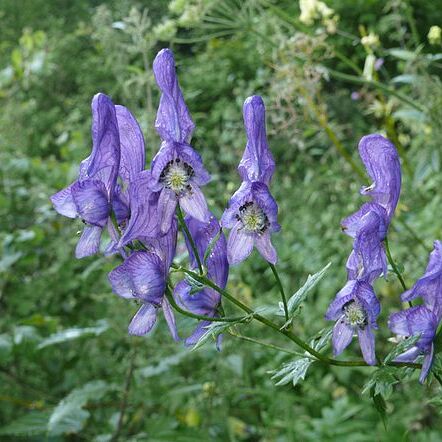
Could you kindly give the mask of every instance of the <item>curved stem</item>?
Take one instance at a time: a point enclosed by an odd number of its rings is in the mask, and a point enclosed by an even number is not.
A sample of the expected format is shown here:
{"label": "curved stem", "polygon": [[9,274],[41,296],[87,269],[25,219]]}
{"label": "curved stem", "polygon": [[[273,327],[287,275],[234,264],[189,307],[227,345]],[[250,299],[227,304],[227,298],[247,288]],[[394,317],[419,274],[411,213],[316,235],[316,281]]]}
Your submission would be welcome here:
{"label": "curved stem", "polygon": [[[273,329],[279,333],[285,336],[311,355],[315,357],[318,361],[329,365],[342,366],[369,366],[365,361],[343,361],[330,358],[325,356],[317,351],[296,335],[290,331],[281,328],[270,320],[255,312],[249,307],[237,299],[227,291],[219,287],[207,278],[192,271],[184,268],[175,266],[174,268],[193,277],[195,280],[215,290],[227,299],[252,316],[252,318]],[[386,365],[403,367],[404,366],[415,368],[422,368],[421,364],[402,362],[390,362]]]}
{"label": "curved stem", "polygon": [[213,322],[242,322],[245,318],[244,316],[232,317],[233,318],[219,317],[214,317],[203,315],[196,314],[180,308],[173,297],[170,287],[167,287],[165,292],[167,299],[171,305],[176,311],[185,316],[195,319]]}
{"label": "curved stem", "polygon": [[196,260],[197,262],[198,267],[200,275],[203,275],[203,267],[202,262],[197,249],[196,245],[192,236],[189,231],[184,219],[183,214],[179,205],[178,203],[176,211],[177,211],[177,213],[178,221],[182,230],[184,234],[187,238],[189,242]]}
{"label": "curved stem", "polygon": [[[388,238],[386,237],[384,241],[385,245],[386,253],[388,261],[392,267],[393,271],[397,276],[401,284],[404,291],[408,290],[407,289],[404,281],[402,276],[393,259],[389,248]],[[411,308],[412,304],[413,303],[409,302]]]}
{"label": "curved stem", "polygon": [[288,310],[287,301],[284,289],[277,270],[274,264],[269,263],[269,265],[272,271],[278,286],[282,298],[284,309],[286,323],[289,319],[289,314]]}

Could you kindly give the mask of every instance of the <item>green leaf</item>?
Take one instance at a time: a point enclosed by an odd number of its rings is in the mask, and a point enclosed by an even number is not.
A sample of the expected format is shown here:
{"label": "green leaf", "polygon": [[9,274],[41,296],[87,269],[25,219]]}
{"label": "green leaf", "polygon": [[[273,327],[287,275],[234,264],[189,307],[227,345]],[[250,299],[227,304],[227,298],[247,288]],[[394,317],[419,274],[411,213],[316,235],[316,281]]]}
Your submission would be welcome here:
{"label": "green leaf", "polygon": [[387,429],[387,417],[386,410],[387,408],[386,403],[382,395],[374,393],[374,389],[371,389],[370,394],[371,397],[375,408],[379,414],[382,420],[385,429]]}
{"label": "green leaf", "polygon": [[363,394],[369,392],[373,391],[373,395],[380,395],[387,399],[390,397],[393,392],[393,386],[400,382],[395,376],[398,372],[397,368],[389,367],[381,367],[374,372],[367,383],[365,384],[362,392]]}
{"label": "green leaf", "polygon": [[24,415],[19,417],[2,428],[0,428],[0,436],[7,436],[26,437],[46,434],[48,420],[51,413],[47,411],[31,411]]}
{"label": "green leaf", "polygon": [[201,347],[212,338],[215,340],[217,337],[219,335],[225,331],[237,322],[213,322],[207,326],[205,332],[193,347],[192,350],[193,351]]}
{"label": "green leaf", "polygon": [[60,331],[51,335],[45,339],[38,345],[37,349],[41,349],[52,345],[61,343],[73,340],[88,335],[93,335],[97,336],[103,333],[109,329],[109,325],[107,321],[103,319],[98,321],[96,325],[92,327],[80,328],[71,328]]}
{"label": "green leaf", "polygon": [[415,75],[407,74],[403,74],[395,77],[391,80],[392,83],[396,83],[411,84],[415,83],[418,81],[418,77]]}
{"label": "green leaf", "polygon": [[394,48],[387,51],[392,56],[401,60],[407,61],[412,60],[416,58],[416,53],[407,50],[396,48]]}
{"label": "green leaf", "polygon": [[301,380],[304,380],[308,369],[314,361],[309,358],[302,358],[283,364],[282,368],[273,372],[273,375],[271,379],[278,379],[280,380],[274,385],[278,386],[287,384],[291,381],[295,387]]}
{"label": "green leaf", "polygon": [[413,121],[421,123],[425,122],[427,118],[426,115],[422,112],[415,109],[400,109],[393,113],[393,117],[404,121]]}
{"label": "green leaf", "polygon": [[207,260],[210,256],[220,237],[221,237],[222,231],[222,229],[220,228],[216,235],[212,238],[208,245],[206,250],[204,254],[203,260],[203,264],[206,265],[207,261]]}
{"label": "green leaf", "polygon": [[84,426],[90,415],[88,411],[82,408],[91,400],[99,400],[111,387],[104,381],[98,380],[87,383],[83,387],[74,390],[56,406],[51,415],[47,427],[49,435],[56,436],[68,433],[78,433]]}
{"label": "green leaf", "polygon": [[300,305],[305,299],[310,291],[319,283],[324,276],[329,267],[330,267],[331,263],[328,263],[323,269],[313,275],[309,275],[304,285],[289,299],[287,304],[288,308],[289,315],[292,317]]}
{"label": "green leaf", "polygon": [[329,326],[322,329],[312,338],[310,342],[310,346],[314,348],[317,352],[323,349],[329,342],[331,338],[333,331],[333,326]]}
{"label": "green leaf", "polygon": [[151,365],[138,369],[137,372],[142,378],[147,378],[165,373],[168,370],[172,367],[179,364],[183,358],[190,354],[188,351],[184,351],[177,354],[170,356],[162,358],[159,363],[155,365]]}
{"label": "green leaf", "polygon": [[398,356],[406,351],[413,346],[419,340],[420,336],[420,334],[418,334],[401,341],[385,358],[383,362],[387,364],[392,361]]}

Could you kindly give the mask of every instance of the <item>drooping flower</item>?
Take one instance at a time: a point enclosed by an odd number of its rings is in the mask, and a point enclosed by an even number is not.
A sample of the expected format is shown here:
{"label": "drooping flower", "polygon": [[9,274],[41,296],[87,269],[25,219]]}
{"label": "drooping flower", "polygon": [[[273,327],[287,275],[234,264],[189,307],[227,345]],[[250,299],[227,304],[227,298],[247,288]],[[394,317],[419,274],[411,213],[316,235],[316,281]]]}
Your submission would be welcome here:
{"label": "drooping flower", "polygon": [[377,329],[376,321],[380,311],[380,304],[370,284],[364,281],[356,280],[350,280],[338,293],[333,301],[330,305],[325,316],[326,319],[336,321],[333,331],[332,343],[335,356],[339,355],[350,343],[354,335],[358,334],[359,342],[364,359],[370,366],[376,364],[375,351],[375,341],[373,329]]}
{"label": "drooping flower", "polygon": [[401,297],[402,301],[410,301],[420,296],[423,298],[425,306],[433,312],[439,320],[442,318],[442,242],[438,240],[434,242],[434,249],[430,254],[428,263],[424,275],[420,278],[417,281],[411,289],[403,293]]}
{"label": "drooping flower", "polygon": [[102,231],[108,222],[112,207],[120,160],[120,142],[115,107],[110,98],[100,92],[92,99],[92,137],[93,145],[91,155],[81,162],[78,179],[68,187],[53,195],[50,199],[59,214],[72,218],[80,217],[85,223],[85,227],[76,248],[76,257],[81,258],[98,253]]}
{"label": "drooping flower", "polygon": [[172,335],[175,340],[179,339],[176,328],[175,319],[170,305],[164,296],[168,271],[175,253],[177,234],[177,223],[173,222],[168,233],[155,239],[149,238],[144,245],[146,250],[135,251],[119,266],[109,273],[109,280],[115,293],[124,298],[140,300],[142,304],[129,325],[129,334],[141,336],[150,332],[156,321],[158,309],[161,307]]}
{"label": "drooping flower", "polygon": [[205,199],[200,187],[210,182],[210,176],[204,167],[200,155],[188,144],[194,129],[194,124],[191,118],[178,83],[172,51],[163,48],[157,55],[153,64],[153,69],[157,83],[162,93],[158,110],[155,126],[157,131],[162,139],[162,146],[152,162],[150,186],[153,191],[160,192],[158,203],[158,214],[160,222],[160,231],[165,234],[169,229],[178,203],[187,214],[203,222],[207,222],[210,215]]}
{"label": "drooping flower", "polygon": [[389,140],[378,134],[366,135],[361,139],[358,147],[361,158],[370,177],[373,181],[371,185],[366,187],[362,187],[361,194],[371,196],[373,202],[381,206],[385,209],[389,222],[396,208],[399,198],[401,187],[401,170],[399,156],[395,147]]}
{"label": "drooping flower", "polygon": [[273,264],[277,263],[277,254],[271,242],[271,234],[280,230],[280,226],[277,221],[278,206],[268,188],[274,171],[275,165],[273,158],[267,144],[265,125],[265,108],[262,98],[258,96],[253,96],[246,99],[243,109],[245,126],[248,140],[243,157],[238,167],[239,173],[243,181],[240,187],[231,198],[221,220],[221,226],[231,229],[227,246],[229,263],[233,265],[241,262],[249,256],[254,246],[267,261]]}
{"label": "drooping flower", "polygon": [[434,341],[439,324],[442,318],[442,245],[441,241],[435,241],[433,250],[430,254],[428,263],[424,275],[418,279],[412,288],[401,295],[402,301],[410,301],[420,297],[424,300],[424,304],[395,313],[390,316],[388,326],[395,333],[401,336],[408,337],[419,334],[421,335],[416,344],[396,359],[397,361],[412,362],[420,355],[424,355],[424,359],[421,374],[419,379],[422,384],[429,373],[432,364],[434,351]]}
{"label": "drooping flower", "polygon": [[421,335],[415,345],[402,354],[397,357],[394,361],[403,362],[414,362],[419,355],[424,355],[424,359],[421,372],[419,379],[420,383],[424,382],[431,368],[434,354],[434,346],[433,342],[435,338],[439,322],[438,318],[430,309],[423,305],[419,305],[390,315],[388,326],[394,334],[407,338],[416,335]]}
{"label": "drooping flower", "polygon": [[[186,217],[185,221],[194,241],[199,255],[202,260],[209,246],[213,242],[217,235],[219,236],[207,259],[207,274],[208,278],[221,288],[225,288],[227,281],[229,268],[227,258],[227,243],[224,234],[220,234],[220,225],[216,218],[212,215],[208,223],[203,223],[190,217]],[[184,309],[196,314],[214,317],[219,317],[218,309],[221,301],[221,295],[210,287],[205,287],[199,290],[192,287],[188,281],[184,280],[178,283],[174,291],[174,296],[180,306]],[[191,335],[185,340],[185,344],[189,346],[194,345],[206,331],[205,329],[210,323],[210,321],[200,321],[198,325]],[[186,238],[186,242],[190,258],[192,268],[197,268],[197,262],[188,238]],[[218,349],[221,341],[221,336],[219,336],[217,343]]]}

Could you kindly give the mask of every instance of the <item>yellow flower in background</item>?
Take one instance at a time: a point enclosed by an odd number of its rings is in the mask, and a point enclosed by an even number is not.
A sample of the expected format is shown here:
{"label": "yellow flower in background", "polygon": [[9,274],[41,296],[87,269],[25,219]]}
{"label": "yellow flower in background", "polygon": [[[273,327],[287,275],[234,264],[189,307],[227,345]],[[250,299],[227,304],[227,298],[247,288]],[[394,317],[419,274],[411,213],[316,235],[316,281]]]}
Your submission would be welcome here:
{"label": "yellow flower in background", "polygon": [[442,40],[442,30],[440,26],[434,25],[435,26],[431,26],[427,35],[428,40],[431,45],[433,45],[440,44]]}

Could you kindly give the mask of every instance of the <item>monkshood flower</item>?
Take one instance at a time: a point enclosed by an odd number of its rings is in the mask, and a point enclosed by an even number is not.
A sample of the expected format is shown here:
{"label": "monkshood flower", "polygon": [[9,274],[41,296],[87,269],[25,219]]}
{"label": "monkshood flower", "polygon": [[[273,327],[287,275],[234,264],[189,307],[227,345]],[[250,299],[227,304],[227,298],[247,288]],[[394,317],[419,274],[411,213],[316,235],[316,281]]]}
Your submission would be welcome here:
{"label": "monkshood flower", "polygon": [[439,320],[442,318],[442,242],[438,240],[434,242],[434,249],[430,254],[428,263],[424,274],[414,285],[411,289],[403,293],[401,296],[402,302],[410,301],[420,296],[423,298],[425,306],[433,312]]}
{"label": "monkshood flower", "polygon": [[[205,287],[195,292],[194,289],[188,281],[182,280],[175,286],[174,295],[178,304],[184,309],[193,313],[213,317],[219,317],[218,310],[221,301],[221,297],[219,293],[209,287]],[[227,245],[225,237],[222,232],[207,259],[207,275],[215,284],[224,289],[227,283],[229,267],[227,260]],[[208,223],[203,223],[191,217],[186,217],[185,221],[195,243],[199,256],[203,257],[209,245],[220,232],[220,228],[219,221],[212,215]],[[198,325],[191,335],[185,341],[185,345],[190,346],[195,345],[207,329],[204,328],[211,324],[209,321],[200,321]],[[197,262],[190,243],[186,237],[186,243],[190,258],[192,268],[197,268]],[[217,341],[217,347],[220,348],[221,338],[219,334]]]}
{"label": "monkshood flower", "polygon": [[78,179],[69,186],[52,196],[51,201],[59,214],[72,218],[79,217],[86,224],[76,248],[75,254],[78,259],[95,254],[99,249],[102,230],[108,222],[111,211],[120,161],[120,142],[115,107],[110,98],[103,94],[99,93],[92,99],[92,137],[93,145],[91,155],[81,162]]}
{"label": "monkshood flower", "polygon": [[177,234],[177,223],[173,222],[168,233],[156,239],[151,239],[144,250],[134,252],[119,266],[109,273],[108,277],[114,292],[121,297],[140,300],[142,304],[129,325],[129,334],[141,336],[151,332],[157,318],[157,311],[161,307],[172,336],[175,340],[179,339],[176,328],[175,319],[170,305],[164,295],[168,270],[175,254]]}
{"label": "monkshood flower", "polygon": [[397,357],[394,361],[403,362],[414,362],[419,355],[424,355],[424,359],[421,372],[419,379],[420,383],[424,382],[431,368],[434,354],[434,346],[433,342],[435,338],[439,321],[433,311],[423,305],[419,305],[390,315],[388,326],[392,332],[402,337],[407,338],[416,335],[421,335],[415,345],[402,354]]}
{"label": "monkshood flower", "polygon": [[238,167],[239,173],[243,181],[240,187],[231,198],[221,220],[221,225],[226,228],[231,229],[227,247],[229,264],[234,265],[240,263],[250,255],[254,246],[267,261],[273,264],[277,263],[277,254],[271,242],[271,234],[280,230],[280,226],[277,221],[278,206],[270,192],[268,186],[271,180],[275,166],[273,158],[267,144],[265,125],[265,108],[262,98],[258,96],[253,96],[246,99],[243,109],[245,127],[247,135],[247,145],[242,159]]}
{"label": "monkshood flower", "polygon": [[357,333],[363,357],[367,364],[372,365],[376,364],[375,351],[375,342],[374,335],[372,330],[377,328],[376,320],[380,312],[380,304],[370,284],[364,281],[356,280],[351,280],[339,291],[327,310],[325,317],[328,320],[336,321],[333,331],[332,342],[334,355],[337,356],[350,344],[354,335]]}
{"label": "monkshood flower", "polygon": [[210,216],[206,201],[200,187],[210,182],[210,176],[204,167],[200,156],[188,143],[194,129],[194,124],[191,118],[178,83],[173,55],[169,49],[163,49],[157,55],[153,64],[153,69],[157,83],[162,93],[155,123],[156,129],[162,139],[162,146],[152,162],[150,187],[153,191],[160,192],[158,203],[158,210],[161,233],[165,233],[169,230],[178,203],[187,214],[203,222],[207,222]]}
{"label": "monkshood flower", "polygon": [[442,318],[442,243],[439,241],[435,241],[433,250],[430,254],[428,263],[424,275],[418,279],[412,288],[401,295],[402,301],[411,301],[418,297],[422,297],[424,304],[419,306],[410,308],[406,310],[392,314],[389,319],[389,328],[398,335],[407,337],[419,334],[421,335],[415,346],[411,348],[396,359],[397,361],[412,362],[420,355],[424,355],[424,360],[421,373],[419,380],[423,383],[428,374],[432,364],[433,359],[434,347],[433,343],[439,323]]}

